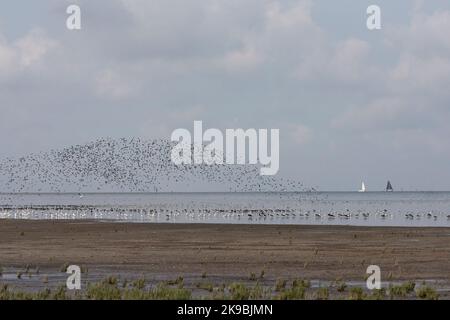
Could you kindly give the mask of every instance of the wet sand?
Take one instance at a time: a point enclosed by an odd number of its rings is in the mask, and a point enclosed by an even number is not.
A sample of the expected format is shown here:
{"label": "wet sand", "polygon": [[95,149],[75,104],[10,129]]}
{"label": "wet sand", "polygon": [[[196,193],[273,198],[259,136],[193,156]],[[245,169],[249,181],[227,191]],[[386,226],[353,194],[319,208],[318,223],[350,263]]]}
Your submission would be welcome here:
{"label": "wet sand", "polygon": [[4,268],[22,268],[26,265],[34,265],[44,269],[60,269],[63,264],[76,264],[86,266],[91,270],[102,270],[106,273],[143,273],[155,276],[174,277],[178,275],[213,275],[224,278],[247,277],[252,273],[259,275],[263,270],[265,278],[300,278],[325,280],[364,281],[367,266],[373,264],[381,266],[383,280],[413,280],[434,279],[448,283],[450,278],[450,228],[374,228],[325,226],[212,225],[200,224],[142,224],[76,221],[46,221],[0,220],[0,266]]}

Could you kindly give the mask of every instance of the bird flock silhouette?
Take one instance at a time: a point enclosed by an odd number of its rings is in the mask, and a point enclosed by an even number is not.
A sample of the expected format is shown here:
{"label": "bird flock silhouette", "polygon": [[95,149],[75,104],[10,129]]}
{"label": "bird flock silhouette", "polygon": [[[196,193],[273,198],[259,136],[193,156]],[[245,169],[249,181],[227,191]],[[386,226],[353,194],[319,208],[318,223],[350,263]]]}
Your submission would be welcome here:
{"label": "bird flock silhouette", "polygon": [[[170,156],[174,143],[167,140],[123,139],[104,138],[84,145],[71,146],[66,148],[31,154],[23,157],[0,160],[0,218],[75,219],[110,219],[144,221],[209,221],[287,223],[342,223],[347,224],[376,221],[395,221],[399,219],[416,224],[436,225],[450,222],[450,212],[443,210],[424,211],[408,210],[393,211],[373,205],[365,208],[350,207],[350,202],[344,199],[327,205],[326,195],[314,192],[301,194],[297,191],[316,191],[305,187],[300,182],[273,176],[261,176],[258,165],[175,165]],[[162,193],[178,191],[191,191],[200,184],[205,192],[211,186],[219,186],[224,192],[272,192],[255,197],[248,196],[245,201],[229,195],[219,201],[203,203],[205,199],[191,196],[187,203],[173,197],[160,203],[153,203],[104,205],[105,203],[89,204],[93,199],[89,192],[123,192]],[[78,201],[58,204],[52,203],[41,204],[22,200],[16,196],[28,193],[74,193]],[[384,200],[379,205],[388,205]],[[87,199],[82,199],[85,192]]]}
{"label": "bird flock silhouette", "polygon": [[223,191],[241,192],[256,191],[304,191],[303,183],[293,180],[270,176],[260,176],[258,165],[176,165],[171,161],[170,154],[174,144],[168,140],[121,139],[104,138],[84,145],[77,145],[57,150],[32,154],[17,158],[8,158],[0,161],[0,192],[146,192],[191,191],[193,187],[204,185],[204,191],[209,191],[207,186],[218,186]]}

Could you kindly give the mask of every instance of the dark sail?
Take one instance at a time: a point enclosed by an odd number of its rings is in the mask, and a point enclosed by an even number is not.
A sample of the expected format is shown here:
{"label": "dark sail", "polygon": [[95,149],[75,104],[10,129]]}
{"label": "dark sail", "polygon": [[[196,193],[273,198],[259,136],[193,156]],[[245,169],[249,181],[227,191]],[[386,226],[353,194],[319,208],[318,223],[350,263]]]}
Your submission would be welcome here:
{"label": "dark sail", "polygon": [[393,191],[393,188],[389,180],[387,183],[386,191]]}

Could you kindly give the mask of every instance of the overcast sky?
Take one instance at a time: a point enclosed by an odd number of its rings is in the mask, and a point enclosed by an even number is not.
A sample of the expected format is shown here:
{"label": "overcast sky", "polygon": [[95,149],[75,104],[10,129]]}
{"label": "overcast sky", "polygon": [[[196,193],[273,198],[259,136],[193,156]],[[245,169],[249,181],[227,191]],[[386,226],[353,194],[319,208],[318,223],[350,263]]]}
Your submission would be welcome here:
{"label": "overcast sky", "polygon": [[[84,1],[46,0],[36,1],[17,0],[0,3],[0,157],[14,156],[88,142],[103,137],[122,137],[169,138],[172,131],[180,127],[192,129],[194,120],[203,120],[205,128],[280,128],[280,176],[300,179],[308,186],[315,186],[322,190],[356,190],[364,179],[368,190],[382,190],[388,178],[397,189],[450,190],[450,0],[416,1],[360,1],[190,0],[107,0]],[[382,30],[370,31],[366,29],[366,7],[377,3],[382,9]],[[66,30],[67,5],[80,4],[82,12],[82,31]]]}

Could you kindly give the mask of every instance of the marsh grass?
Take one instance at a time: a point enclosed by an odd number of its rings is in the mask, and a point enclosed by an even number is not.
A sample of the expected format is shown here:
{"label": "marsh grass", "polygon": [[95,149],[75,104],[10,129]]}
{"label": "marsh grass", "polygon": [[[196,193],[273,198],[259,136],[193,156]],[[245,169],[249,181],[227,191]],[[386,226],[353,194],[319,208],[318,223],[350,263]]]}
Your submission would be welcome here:
{"label": "marsh grass", "polygon": [[[147,283],[144,277],[131,281],[111,275],[98,282],[89,283],[78,291],[67,290],[64,286],[51,289],[46,288],[38,292],[23,292],[14,287],[0,284],[0,300],[60,300],[71,299],[94,300],[184,300],[191,299],[193,292],[198,299],[243,300],[274,299],[285,300],[296,300],[311,299],[322,300],[347,298],[353,300],[409,299],[426,299],[435,300],[440,297],[436,290],[424,284],[417,288],[414,282],[410,281],[399,285],[392,285],[387,288],[369,291],[362,287],[349,287],[341,280],[331,283],[329,287],[311,288],[310,281],[303,279],[295,279],[290,282],[284,279],[278,279],[268,285],[267,280],[252,282],[247,280],[228,283],[215,284],[205,280],[195,283],[188,283],[185,289],[184,280],[181,276],[175,279],[152,284]],[[45,275],[44,282],[48,282]]]}
{"label": "marsh grass", "polygon": [[386,299],[386,289],[384,288],[380,288],[382,289],[376,289],[372,291],[372,293],[370,297],[371,300],[381,300]]}
{"label": "marsh grass", "polygon": [[275,289],[274,287],[275,292],[281,292],[285,290],[287,284],[287,280],[281,279],[277,279],[275,285]]}
{"label": "marsh grass", "polygon": [[260,280],[263,280],[265,276],[265,270],[263,270],[265,269],[261,270],[259,277]]}
{"label": "marsh grass", "polygon": [[8,285],[0,285],[0,300],[67,300],[68,298],[66,290],[64,286],[59,287],[53,291],[47,288],[41,291],[35,293],[29,292],[25,292],[13,290],[12,291]]}
{"label": "marsh grass", "polygon": [[120,300],[122,296],[122,293],[117,284],[114,277],[109,277],[98,283],[88,284],[85,295],[87,299],[92,300]]}
{"label": "marsh grass", "polygon": [[70,264],[66,262],[66,263],[63,264],[60,268],[60,272],[65,273],[66,273],[67,269],[70,265]]}
{"label": "marsh grass", "polygon": [[309,280],[299,279],[294,279],[292,282],[292,287],[299,287],[310,288],[311,286],[310,282]]}
{"label": "marsh grass", "polygon": [[390,284],[389,289],[389,295],[391,299],[396,298],[402,298],[406,297],[412,293],[414,292],[415,286],[416,286],[414,282],[410,281],[403,284],[395,286]]}
{"label": "marsh grass", "polygon": [[416,296],[421,299],[432,300],[437,300],[439,299],[439,295],[436,291],[436,290],[426,285],[424,285],[419,288],[418,288],[416,292]]}
{"label": "marsh grass", "polygon": [[[136,280],[131,288],[124,288],[119,286],[119,283],[115,277],[109,277],[101,282],[93,284],[89,284],[85,294],[85,299],[98,300],[186,300],[191,298],[191,291],[186,289],[172,287],[165,282],[160,283],[154,287],[148,290],[145,289],[145,280],[141,279]],[[176,285],[180,285],[180,280],[176,281],[171,281]]]}
{"label": "marsh grass", "polygon": [[288,289],[287,289],[279,294],[276,298],[280,300],[301,300],[305,299],[306,292],[306,288],[302,287],[292,287]]}
{"label": "marsh grass", "polygon": [[351,287],[349,293],[349,299],[352,300],[363,300],[367,299],[367,295],[362,288],[358,287]]}
{"label": "marsh grass", "polygon": [[182,276],[178,276],[176,279],[172,280],[166,280],[164,283],[169,286],[176,285],[180,288],[182,288],[184,284],[184,278]]}
{"label": "marsh grass", "polygon": [[337,292],[342,293],[343,291],[344,293],[347,287],[347,284],[346,283],[342,281],[338,281],[337,283],[336,281],[336,288]]}
{"label": "marsh grass", "polygon": [[205,290],[209,292],[213,292],[214,288],[214,285],[211,283],[204,283],[198,282],[200,283],[196,283],[196,287],[199,289]]}
{"label": "marsh grass", "polygon": [[281,292],[276,296],[275,297],[276,299],[285,300],[301,300],[305,299],[306,295],[306,291],[310,288],[310,283],[308,280],[298,279],[293,279],[291,287],[287,288]]}
{"label": "marsh grass", "polygon": [[237,283],[232,283],[228,288],[229,294],[229,298],[233,300],[250,300],[261,299],[265,297],[265,292],[264,290],[259,283],[256,283],[256,285],[252,287],[248,287],[243,283],[239,283],[235,282]]}
{"label": "marsh grass", "polygon": [[315,298],[318,300],[328,300],[329,298],[329,288],[327,287],[320,287],[315,293]]}
{"label": "marsh grass", "polygon": [[145,278],[141,277],[143,278],[138,279],[133,281],[132,284],[133,288],[140,290],[143,290],[146,286],[146,282]]}

